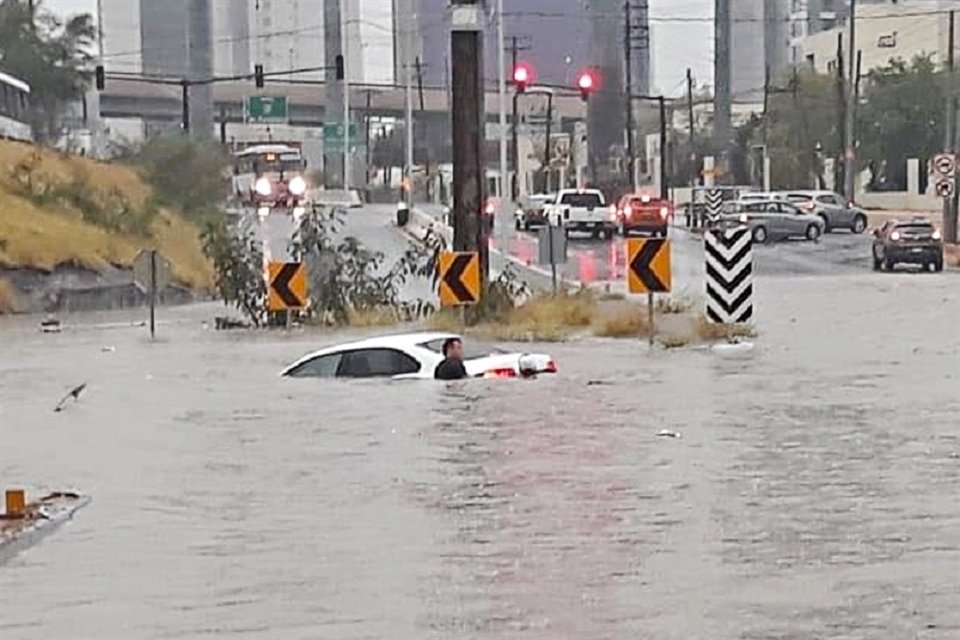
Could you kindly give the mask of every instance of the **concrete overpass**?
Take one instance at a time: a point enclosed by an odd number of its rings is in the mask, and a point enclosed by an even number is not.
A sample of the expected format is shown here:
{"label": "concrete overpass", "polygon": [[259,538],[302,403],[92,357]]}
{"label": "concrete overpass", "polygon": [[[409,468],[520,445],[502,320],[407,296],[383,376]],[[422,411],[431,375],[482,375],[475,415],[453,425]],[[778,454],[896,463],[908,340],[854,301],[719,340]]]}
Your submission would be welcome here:
{"label": "concrete overpass", "polygon": [[[258,93],[288,96],[290,125],[320,127],[325,119],[327,96],[326,86],[271,82],[266,89],[258,91],[250,80],[212,84],[215,120],[220,121],[221,113],[228,122],[242,122],[245,98]],[[180,122],[182,110],[181,90],[179,86],[148,84],[136,81],[108,79],[106,88],[100,95],[100,113],[103,118],[142,118],[147,121],[160,122]],[[390,116],[402,118],[405,110],[405,88],[366,85],[351,87],[350,103],[352,111],[360,117],[365,113],[368,96],[371,116]],[[423,113],[419,110],[420,100],[418,89],[414,87],[413,94],[415,119],[427,121],[448,120],[451,110],[448,92],[444,89],[423,88]],[[586,114],[585,104],[575,95],[559,95],[554,97],[554,107],[562,121],[582,120]],[[486,113],[489,121],[496,121],[499,110],[498,93],[490,89],[486,95]]]}

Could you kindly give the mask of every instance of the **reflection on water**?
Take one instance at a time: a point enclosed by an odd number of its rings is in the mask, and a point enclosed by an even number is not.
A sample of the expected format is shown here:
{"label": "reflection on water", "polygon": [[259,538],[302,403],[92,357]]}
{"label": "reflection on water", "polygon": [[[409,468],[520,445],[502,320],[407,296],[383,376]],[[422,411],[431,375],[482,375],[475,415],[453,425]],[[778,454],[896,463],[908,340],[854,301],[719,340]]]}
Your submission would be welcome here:
{"label": "reflection on water", "polygon": [[[193,318],[169,327],[156,345],[131,330],[78,330],[41,338],[30,328],[2,325],[0,472],[3,486],[21,482],[89,490],[95,501],[59,533],[8,563],[0,574],[0,637],[13,638],[701,638],[955,638],[959,633],[958,595],[960,446],[955,297],[943,286],[948,304],[930,309],[926,339],[878,351],[859,336],[860,322],[822,316],[833,331],[828,340],[816,324],[768,313],[758,355],[746,362],[722,361],[697,351],[648,354],[641,343],[600,341],[536,347],[556,356],[562,374],[533,381],[481,380],[463,383],[289,380],[276,377],[281,366],[321,341],[298,334],[254,337],[204,332]],[[49,410],[64,388],[88,380],[88,394],[60,415]],[[898,319],[877,316],[876,335],[897,335]],[[822,280],[795,294],[804,302],[823,288]],[[678,431],[682,438],[657,438],[660,429]]]}

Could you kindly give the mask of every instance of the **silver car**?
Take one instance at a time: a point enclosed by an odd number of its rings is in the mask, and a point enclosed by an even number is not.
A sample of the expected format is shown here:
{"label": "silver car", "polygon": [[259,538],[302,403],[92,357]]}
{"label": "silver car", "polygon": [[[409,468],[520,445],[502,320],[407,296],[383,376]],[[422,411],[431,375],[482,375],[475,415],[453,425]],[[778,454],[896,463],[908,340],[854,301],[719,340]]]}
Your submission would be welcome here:
{"label": "silver car", "polygon": [[780,197],[820,217],[823,221],[825,226],[824,231],[829,232],[838,228],[847,229],[857,234],[861,233],[867,228],[868,220],[866,211],[856,206],[841,195],[828,191],[810,190],[812,191],[794,190],[781,193]]}
{"label": "silver car", "polygon": [[739,203],[733,211],[722,216],[725,224],[735,223],[746,224],[751,228],[754,242],[762,244],[772,240],[795,238],[803,238],[815,242],[820,240],[824,230],[824,222],[820,217],[807,212],[788,202],[776,199]]}

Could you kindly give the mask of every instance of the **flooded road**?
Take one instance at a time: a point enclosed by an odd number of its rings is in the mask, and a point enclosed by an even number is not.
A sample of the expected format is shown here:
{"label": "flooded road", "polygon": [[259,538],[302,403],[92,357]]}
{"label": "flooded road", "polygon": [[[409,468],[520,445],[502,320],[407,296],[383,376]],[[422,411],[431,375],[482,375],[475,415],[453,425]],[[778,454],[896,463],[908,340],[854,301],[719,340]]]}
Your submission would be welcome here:
{"label": "flooded road", "polygon": [[[652,638],[889,638],[956,639],[960,631],[960,288],[955,273],[757,279],[758,347],[751,360],[723,360],[703,350],[648,351],[642,342],[590,339],[558,345],[536,345],[559,361],[560,374],[533,381],[480,380],[463,383],[291,380],[277,378],[280,367],[309,350],[344,337],[313,333],[216,333],[201,326],[220,306],[161,310],[156,344],[141,329],[115,325],[141,318],[142,312],[74,317],[62,334],[41,336],[32,318],[0,322],[0,485],[81,489],[95,499],[73,522],[0,568],[0,636],[3,640],[69,638]],[[67,388],[88,381],[81,400],[55,415],[51,409]],[[677,431],[681,438],[657,438],[660,429]]]}

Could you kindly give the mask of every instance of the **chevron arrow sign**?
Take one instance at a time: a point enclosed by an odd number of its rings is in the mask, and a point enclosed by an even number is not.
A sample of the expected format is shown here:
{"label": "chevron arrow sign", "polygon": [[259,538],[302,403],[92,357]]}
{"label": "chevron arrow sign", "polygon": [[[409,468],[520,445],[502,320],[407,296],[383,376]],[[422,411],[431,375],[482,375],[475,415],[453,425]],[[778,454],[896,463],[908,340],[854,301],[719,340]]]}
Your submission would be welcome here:
{"label": "chevron arrow sign", "polygon": [[705,193],[706,207],[706,212],[709,220],[715,220],[721,215],[723,208],[722,192],[718,189],[711,189]]}
{"label": "chevron arrow sign", "polygon": [[748,226],[729,229],[705,230],[704,241],[706,268],[706,313],[710,321],[716,323],[740,323],[749,322],[753,316],[752,257],[752,238]]}

